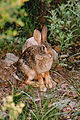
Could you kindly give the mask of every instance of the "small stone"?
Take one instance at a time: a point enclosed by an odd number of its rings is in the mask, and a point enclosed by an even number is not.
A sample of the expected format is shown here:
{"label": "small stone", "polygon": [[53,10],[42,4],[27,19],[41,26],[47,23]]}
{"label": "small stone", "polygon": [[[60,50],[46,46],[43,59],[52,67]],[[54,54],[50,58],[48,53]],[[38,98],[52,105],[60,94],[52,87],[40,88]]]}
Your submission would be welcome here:
{"label": "small stone", "polygon": [[67,67],[69,65],[62,63],[59,64],[59,65]]}
{"label": "small stone", "polygon": [[68,105],[63,108],[63,112],[70,112],[72,109],[70,105]]}
{"label": "small stone", "polygon": [[65,58],[69,56],[68,54],[64,55],[61,55],[60,58],[61,59]]}
{"label": "small stone", "polygon": [[8,67],[9,66],[10,66],[14,63],[18,61],[18,57],[16,56],[12,53],[8,53],[7,52],[6,57],[4,61]]}
{"label": "small stone", "polygon": [[61,85],[61,88],[67,88],[69,86],[67,85],[69,84],[65,83]]}

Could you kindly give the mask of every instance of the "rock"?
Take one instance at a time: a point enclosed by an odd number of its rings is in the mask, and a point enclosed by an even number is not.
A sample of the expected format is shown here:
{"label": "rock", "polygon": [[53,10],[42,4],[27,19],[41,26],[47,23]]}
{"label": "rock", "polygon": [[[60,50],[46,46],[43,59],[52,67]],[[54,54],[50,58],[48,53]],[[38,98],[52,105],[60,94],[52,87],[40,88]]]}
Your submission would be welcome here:
{"label": "rock", "polygon": [[63,83],[61,86],[61,88],[65,88],[65,90],[68,86],[68,84],[67,83]]}
{"label": "rock", "polygon": [[69,113],[72,109],[70,105],[66,105],[63,109],[63,112],[65,112]]}
{"label": "rock", "polygon": [[60,58],[61,59],[66,58],[70,55],[66,54],[65,55],[61,55]]}
{"label": "rock", "polygon": [[19,58],[12,53],[8,53],[7,52],[6,57],[4,61],[5,62],[7,66],[11,66],[13,64],[18,61]]}
{"label": "rock", "polygon": [[63,63],[59,63],[59,65],[67,67],[68,65]]}

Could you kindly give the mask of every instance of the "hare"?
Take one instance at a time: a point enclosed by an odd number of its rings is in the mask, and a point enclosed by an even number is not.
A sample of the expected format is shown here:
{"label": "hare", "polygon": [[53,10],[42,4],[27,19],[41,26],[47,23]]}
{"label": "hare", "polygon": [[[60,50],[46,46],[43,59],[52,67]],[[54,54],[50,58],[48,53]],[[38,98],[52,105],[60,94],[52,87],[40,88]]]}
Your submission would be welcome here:
{"label": "hare", "polygon": [[[22,49],[22,53],[29,47],[33,45],[39,45],[38,42],[39,39],[41,39],[41,34],[36,34],[40,31],[37,30],[34,30],[33,37],[30,38],[26,40],[26,41]],[[53,54],[53,61],[57,61],[56,60],[58,56],[57,52],[53,49],[52,48]],[[36,33],[36,31],[37,31],[37,32]],[[42,32],[42,34],[43,34],[43,33]],[[47,35],[46,34],[46,36],[47,36]]]}
{"label": "hare", "polygon": [[[42,33],[39,32],[41,31],[35,30],[34,31],[34,37],[36,41],[36,44],[32,45],[34,44],[29,44],[31,45],[26,48],[26,46],[24,51],[23,49],[23,52],[19,59],[17,63],[17,76],[19,72],[22,76],[25,76],[25,83],[27,84],[31,84],[34,82],[31,80],[36,79],[38,79],[40,87],[41,92],[42,91],[46,91],[47,88],[52,88],[51,77],[49,74],[49,69],[50,71],[53,62],[53,58],[56,59],[56,57],[54,57],[55,50],[53,53],[53,50],[51,46],[47,41],[47,28],[45,25],[42,30]],[[43,77],[45,80],[45,84],[44,84]],[[46,87],[45,85],[46,84]]]}

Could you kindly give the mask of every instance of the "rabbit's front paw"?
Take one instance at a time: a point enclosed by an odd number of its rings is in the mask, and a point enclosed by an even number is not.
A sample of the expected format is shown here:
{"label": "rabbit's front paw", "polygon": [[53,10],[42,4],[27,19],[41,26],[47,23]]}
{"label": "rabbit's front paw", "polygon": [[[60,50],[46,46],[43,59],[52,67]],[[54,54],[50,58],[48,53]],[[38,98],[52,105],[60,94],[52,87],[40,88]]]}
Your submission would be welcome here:
{"label": "rabbit's front paw", "polygon": [[48,81],[48,83],[46,83],[46,87],[51,89],[52,88],[52,84],[51,81]]}
{"label": "rabbit's front paw", "polygon": [[46,88],[47,89],[44,84],[42,74],[38,74],[37,77],[38,75],[38,79],[40,87],[40,91],[46,92]]}
{"label": "rabbit's front paw", "polygon": [[50,75],[49,76],[49,71],[47,72],[45,72],[45,79],[46,87],[51,89],[52,87],[52,81],[51,83],[52,79]]}
{"label": "rabbit's front paw", "polygon": [[33,81],[25,80],[25,84],[29,85],[30,84],[34,84],[34,82]]}
{"label": "rabbit's front paw", "polygon": [[45,85],[40,85],[40,91],[46,92],[47,88],[46,89]]}

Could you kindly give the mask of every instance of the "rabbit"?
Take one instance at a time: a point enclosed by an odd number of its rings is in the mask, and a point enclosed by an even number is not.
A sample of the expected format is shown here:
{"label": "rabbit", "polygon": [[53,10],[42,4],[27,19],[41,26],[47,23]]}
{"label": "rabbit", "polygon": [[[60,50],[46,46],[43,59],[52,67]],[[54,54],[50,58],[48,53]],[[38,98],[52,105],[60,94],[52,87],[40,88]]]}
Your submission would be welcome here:
{"label": "rabbit", "polygon": [[[49,71],[51,68],[53,62],[54,54],[53,50],[51,46],[47,41],[47,28],[45,25],[42,30],[42,33],[39,33],[41,32],[35,29],[34,31],[35,35],[34,34],[35,40],[36,40],[38,44],[34,45],[32,45],[26,48],[21,55],[17,63],[17,75],[20,75],[18,74],[22,75],[23,78],[25,78],[25,83],[27,84],[31,84],[35,83],[31,80],[36,79],[38,79],[40,87],[40,90],[45,92],[47,89],[48,88],[52,88],[51,77],[49,73]],[[45,79],[45,83],[44,85],[43,78]],[[41,37],[42,35],[42,39]],[[46,87],[45,85],[46,83]]]}
{"label": "rabbit", "polygon": [[[41,39],[41,34],[36,34],[39,33],[38,29],[36,33],[36,30],[34,30],[33,37],[30,38],[26,40],[26,41],[22,49],[22,54],[26,49],[27,48],[33,45],[38,45],[38,40]],[[53,49],[52,48],[53,54],[53,61],[56,61],[58,56],[57,52]]]}

